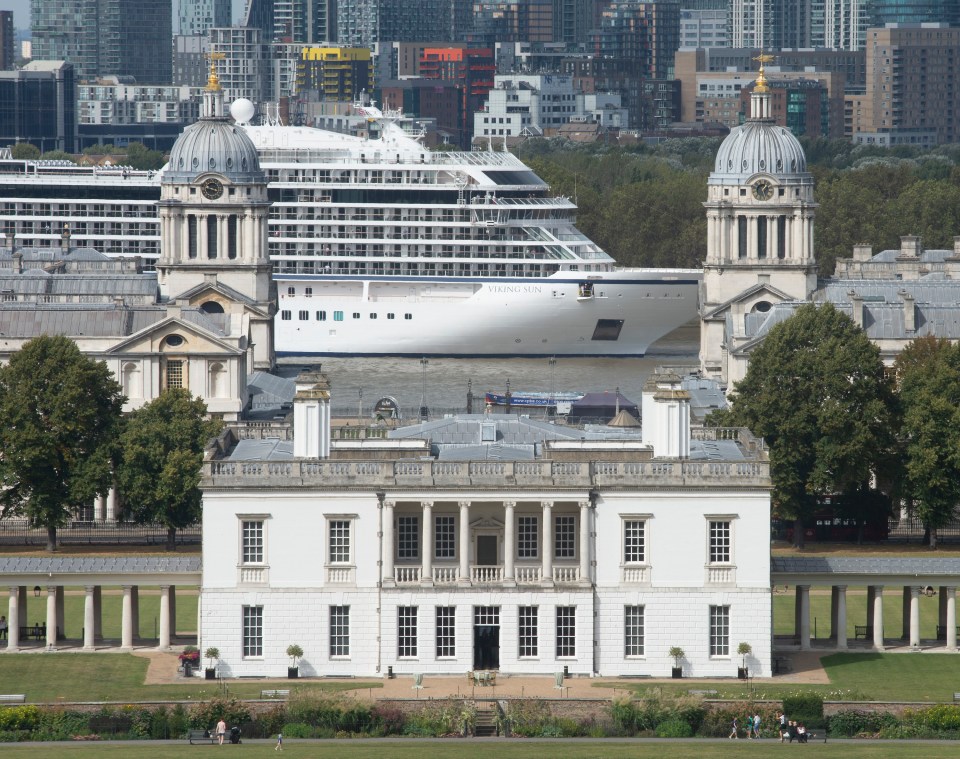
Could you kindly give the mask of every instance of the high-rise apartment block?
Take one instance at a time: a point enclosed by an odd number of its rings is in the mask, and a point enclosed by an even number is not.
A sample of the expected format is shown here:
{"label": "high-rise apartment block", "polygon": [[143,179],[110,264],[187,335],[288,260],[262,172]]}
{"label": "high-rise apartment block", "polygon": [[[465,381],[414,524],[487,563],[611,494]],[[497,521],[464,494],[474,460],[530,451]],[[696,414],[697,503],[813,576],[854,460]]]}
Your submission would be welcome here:
{"label": "high-rise apartment block", "polygon": [[73,66],[62,61],[32,61],[19,70],[0,72],[0,146],[24,142],[31,143],[44,152],[57,150],[74,152],[77,128],[76,119],[76,88]]}
{"label": "high-rise apartment block", "polygon": [[14,25],[13,11],[8,10],[0,11],[0,69],[9,70],[13,68],[17,55]]}
{"label": "high-rise apartment block", "polygon": [[231,24],[231,0],[179,0],[177,15],[175,22],[175,35],[204,35],[211,27],[225,27]]}
{"label": "high-rise apartment block", "polygon": [[312,47],[302,48],[297,77],[297,91],[316,90],[321,100],[336,101],[357,102],[363,92],[371,92],[374,85],[371,52],[368,48]]}
{"label": "high-rise apartment block", "polygon": [[632,0],[615,1],[604,7],[601,14],[599,31],[592,35],[594,53],[599,56],[633,60],[639,63],[638,74],[647,79],[663,79],[672,74],[674,56],[679,46],[680,11],[679,4],[672,2],[636,2]]}
{"label": "high-rise apartment block", "polygon": [[895,25],[867,30],[866,62],[867,78],[864,95],[852,94],[847,96],[848,135],[857,142],[884,145],[908,144],[926,146],[960,142],[960,128],[957,117],[960,100],[960,28],[931,23],[916,25]]}
{"label": "high-rise apartment block", "polygon": [[140,84],[169,84],[172,78],[172,6],[169,0],[31,0],[33,52],[34,60],[64,60],[74,65],[77,80],[89,80],[108,75],[133,76]]}

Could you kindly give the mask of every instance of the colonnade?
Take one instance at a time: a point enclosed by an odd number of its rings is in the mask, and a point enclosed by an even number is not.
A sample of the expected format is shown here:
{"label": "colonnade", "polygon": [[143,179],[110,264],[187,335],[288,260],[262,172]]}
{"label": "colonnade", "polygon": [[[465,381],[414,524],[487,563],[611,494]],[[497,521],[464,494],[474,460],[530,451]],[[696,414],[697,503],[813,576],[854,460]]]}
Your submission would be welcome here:
{"label": "colonnade", "polygon": [[[885,589],[893,590],[902,586],[902,627],[900,640],[907,641],[910,647],[918,649],[921,643],[920,622],[920,596],[928,592],[928,586],[911,585],[901,586],[867,585],[866,617],[864,625],[855,625],[855,640],[861,638],[878,650],[884,649],[886,637],[883,602]],[[956,586],[940,586],[935,591],[938,596],[938,639],[945,640],[946,649],[957,650]],[[831,637],[837,649],[844,650],[850,647],[847,635],[848,616],[847,607],[848,585],[831,585]],[[809,650],[811,646],[810,584],[797,584],[795,588],[795,636],[801,650]]]}
{"label": "colonnade", "polygon": [[[541,536],[538,582],[548,585],[561,580],[569,580],[569,572],[564,572],[560,578],[554,566],[554,500],[541,500],[540,504]],[[419,582],[426,584],[445,580],[450,576],[449,571],[438,571],[434,564],[434,501],[420,501],[421,519],[421,564],[419,568]],[[502,575],[498,572],[495,578],[507,585],[517,584],[517,501],[500,501],[503,511],[503,526],[502,530],[503,552]],[[455,579],[458,584],[471,584],[475,575],[471,567],[471,548],[474,529],[471,525],[472,501],[462,500],[458,502],[459,514],[458,552]],[[383,549],[382,570],[383,578],[388,584],[396,579],[395,558],[396,554],[395,525],[396,500],[384,500],[382,522]],[[590,582],[590,500],[577,501],[579,509],[578,552],[576,570],[576,581]]]}
{"label": "colonnade", "polygon": [[[32,625],[27,616],[28,586],[9,585],[7,615],[8,628],[7,651],[16,651],[30,638],[43,642],[48,650],[56,649],[59,640],[64,640],[65,622],[64,607],[65,589],[63,585],[49,584],[44,587],[36,586],[34,590],[35,595],[45,594],[45,617],[43,626],[35,619]],[[103,643],[102,624],[102,585],[81,585],[84,591],[82,646],[83,650],[94,650],[98,643]],[[140,586],[131,584],[121,585],[121,629],[120,648],[128,650],[133,648],[138,635],[140,624]],[[176,587],[171,584],[159,586],[158,645],[159,650],[169,650],[176,627]]]}

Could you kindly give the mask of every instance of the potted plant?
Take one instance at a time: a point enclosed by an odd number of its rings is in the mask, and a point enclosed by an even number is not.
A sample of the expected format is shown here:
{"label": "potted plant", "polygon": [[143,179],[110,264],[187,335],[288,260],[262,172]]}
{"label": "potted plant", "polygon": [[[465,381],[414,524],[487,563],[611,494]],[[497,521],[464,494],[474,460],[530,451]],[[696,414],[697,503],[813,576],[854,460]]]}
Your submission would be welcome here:
{"label": "potted plant", "polygon": [[199,650],[192,646],[186,646],[184,650],[179,656],[179,660],[185,677],[191,677],[193,670],[199,669],[200,654]]}
{"label": "potted plant", "polygon": [[683,677],[681,662],[685,655],[684,650],[680,647],[674,646],[669,649],[669,654],[674,660],[674,666],[672,669],[672,677],[675,679],[679,679]]}
{"label": "potted plant", "polygon": [[216,667],[215,662],[219,660],[220,656],[219,648],[214,647],[209,647],[205,650],[204,655],[209,661],[209,665],[205,670],[205,679],[210,680],[216,679]]}
{"label": "potted plant", "polygon": [[742,667],[738,667],[738,679],[748,679],[748,669],[746,663],[746,659],[752,652],[752,646],[746,642],[740,642],[737,649],[737,654],[742,657]]}
{"label": "potted plant", "polygon": [[299,674],[298,660],[305,654],[301,646],[297,644],[290,644],[286,650],[286,654],[291,657],[292,665],[288,667],[288,679],[294,679],[298,678]]}

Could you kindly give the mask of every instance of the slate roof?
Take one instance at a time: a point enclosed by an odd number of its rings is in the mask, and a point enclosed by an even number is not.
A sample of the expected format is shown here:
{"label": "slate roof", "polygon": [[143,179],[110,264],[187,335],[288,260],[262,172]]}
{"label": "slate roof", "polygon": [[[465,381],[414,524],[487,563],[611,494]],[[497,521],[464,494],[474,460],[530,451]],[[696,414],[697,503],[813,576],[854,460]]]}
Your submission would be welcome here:
{"label": "slate roof", "polygon": [[[146,305],[118,308],[112,304],[75,304],[71,303],[41,304],[24,302],[0,304],[0,336],[29,339],[42,334],[93,337],[124,337],[133,335],[167,318],[167,307]],[[180,318],[218,336],[228,336],[228,321],[195,309],[183,309]]]}
{"label": "slate roof", "polygon": [[176,556],[131,556],[113,557],[83,556],[25,557],[8,556],[0,557],[0,574],[31,574],[54,573],[60,574],[79,573],[120,573],[135,574],[166,572],[200,572],[202,567],[201,555],[180,555]]}
{"label": "slate roof", "polygon": [[960,558],[906,557],[902,558],[886,557],[771,557],[771,570],[775,573],[793,573],[870,574],[913,575],[948,574],[960,574]]}

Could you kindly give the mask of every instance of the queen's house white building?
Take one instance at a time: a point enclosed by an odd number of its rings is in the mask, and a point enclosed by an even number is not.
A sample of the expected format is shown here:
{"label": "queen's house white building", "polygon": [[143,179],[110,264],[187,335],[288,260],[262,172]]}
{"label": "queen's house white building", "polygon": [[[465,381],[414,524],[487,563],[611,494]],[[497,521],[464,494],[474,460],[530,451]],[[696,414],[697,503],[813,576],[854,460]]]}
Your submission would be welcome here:
{"label": "queen's house white building", "polygon": [[332,439],[329,423],[329,387],[322,374],[298,377],[292,439],[236,439],[227,431],[208,452],[203,479],[203,574],[200,625],[201,647],[217,646],[223,676],[281,676],[290,662],[284,651],[292,643],[303,646],[302,675],[462,674],[471,670],[497,670],[505,674],[567,672],[579,675],[668,675],[674,663],[667,651],[677,645],[687,653],[682,664],[686,676],[736,676],[739,642],[753,646],[748,665],[753,675],[770,675],[771,623],[768,462],[762,446],[742,430],[706,431],[691,438],[687,394],[673,375],[649,384],[643,402],[660,431],[580,430],[508,415],[468,415],[404,429],[396,438]]}

